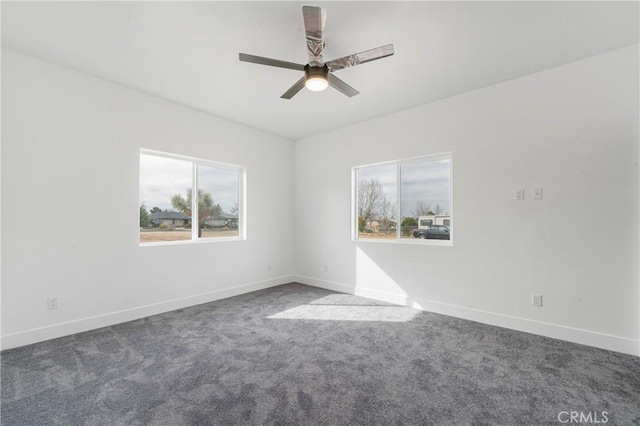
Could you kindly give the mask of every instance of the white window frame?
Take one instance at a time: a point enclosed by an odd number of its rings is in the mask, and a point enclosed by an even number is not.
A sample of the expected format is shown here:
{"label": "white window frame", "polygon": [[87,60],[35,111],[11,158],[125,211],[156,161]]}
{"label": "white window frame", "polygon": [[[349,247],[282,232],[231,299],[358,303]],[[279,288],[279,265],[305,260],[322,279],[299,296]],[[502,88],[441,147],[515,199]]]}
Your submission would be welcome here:
{"label": "white window frame", "polygon": [[[351,237],[352,241],[359,243],[390,244],[402,244],[436,246],[453,246],[454,236],[453,228],[449,226],[450,232],[450,240],[445,240],[425,239],[401,238],[401,224],[402,220],[401,213],[401,167],[404,165],[419,164],[431,161],[449,160],[449,173],[450,177],[449,188],[450,211],[449,213],[451,222],[456,223],[453,219],[454,210],[453,201],[453,156],[452,152],[445,152],[441,153],[426,155],[402,159],[356,166],[352,168]],[[397,174],[396,181],[396,199],[394,200],[396,204],[396,235],[395,239],[359,238],[358,215],[358,170],[382,165],[395,165]]]}
{"label": "white window frame", "polygon": [[[181,245],[186,244],[197,244],[246,240],[246,167],[238,165],[203,159],[177,154],[170,153],[149,149],[141,148],[138,155],[149,155],[190,162],[192,166],[192,195],[191,240],[147,242],[140,242],[138,235],[139,246]],[[192,224],[198,224],[198,165],[234,171],[238,171],[238,236],[198,238],[198,227]],[[140,182],[138,179],[138,188],[140,191]],[[140,179],[140,171],[138,171],[138,176]],[[139,201],[140,193],[137,200]]]}

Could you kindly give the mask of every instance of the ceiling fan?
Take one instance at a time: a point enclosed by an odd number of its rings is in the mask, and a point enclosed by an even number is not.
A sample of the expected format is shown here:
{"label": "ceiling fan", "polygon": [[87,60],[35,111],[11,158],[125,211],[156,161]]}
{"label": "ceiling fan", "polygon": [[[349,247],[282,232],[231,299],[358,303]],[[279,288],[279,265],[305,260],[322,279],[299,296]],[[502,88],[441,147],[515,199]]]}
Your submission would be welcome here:
{"label": "ceiling fan", "polygon": [[305,72],[304,76],[286,91],[280,98],[290,99],[304,87],[312,91],[321,91],[330,86],[349,97],[357,95],[358,91],[333,74],[334,72],[378,59],[393,55],[394,51],[393,44],[386,45],[325,62],[323,58],[324,40],[324,28],[326,20],[326,8],[314,6],[302,6],[309,63],[305,65],[264,57],[241,53],[239,55],[240,61],[296,70]]}

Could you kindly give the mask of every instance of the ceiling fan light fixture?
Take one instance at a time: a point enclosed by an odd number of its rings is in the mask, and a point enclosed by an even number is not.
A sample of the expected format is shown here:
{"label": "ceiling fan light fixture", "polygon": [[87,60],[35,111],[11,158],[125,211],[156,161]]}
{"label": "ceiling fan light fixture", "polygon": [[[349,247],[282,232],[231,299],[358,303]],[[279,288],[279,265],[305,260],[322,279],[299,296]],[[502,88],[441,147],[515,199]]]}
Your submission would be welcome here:
{"label": "ceiling fan light fixture", "polygon": [[329,85],[327,78],[328,72],[328,67],[325,65],[321,67],[312,67],[308,65],[305,68],[305,87],[310,90],[316,92],[325,90]]}
{"label": "ceiling fan light fixture", "polygon": [[305,87],[310,90],[313,91],[317,92],[325,90],[328,86],[328,82],[325,78],[321,77],[310,77],[312,78],[308,78],[305,82]]}

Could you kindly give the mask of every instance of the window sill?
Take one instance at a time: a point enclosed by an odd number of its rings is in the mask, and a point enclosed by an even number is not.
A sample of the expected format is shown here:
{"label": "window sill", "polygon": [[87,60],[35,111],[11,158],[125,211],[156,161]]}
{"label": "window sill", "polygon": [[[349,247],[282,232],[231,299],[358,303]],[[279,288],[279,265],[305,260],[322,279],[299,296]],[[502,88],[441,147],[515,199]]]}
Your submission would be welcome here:
{"label": "window sill", "polygon": [[432,246],[453,247],[453,240],[445,240],[411,239],[386,239],[364,238],[352,238],[352,241],[359,243],[371,243],[380,244],[403,245],[426,246]]}
{"label": "window sill", "polygon": [[138,243],[139,247],[169,246],[179,245],[202,244],[216,243],[223,242],[246,241],[246,237],[219,237],[217,238],[210,238],[194,240],[163,241],[154,242],[150,242]]}

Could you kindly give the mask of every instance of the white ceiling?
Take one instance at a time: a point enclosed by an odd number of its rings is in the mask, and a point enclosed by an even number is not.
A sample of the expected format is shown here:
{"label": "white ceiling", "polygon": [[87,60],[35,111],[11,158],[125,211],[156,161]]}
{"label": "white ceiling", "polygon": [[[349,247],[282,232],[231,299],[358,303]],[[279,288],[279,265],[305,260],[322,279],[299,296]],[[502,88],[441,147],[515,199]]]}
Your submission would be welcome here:
{"label": "white ceiling", "polygon": [[362,93],[350,99],[331,88],[318,94],[303,90],[291,100],[280,99],[280,95],[302,76],[301,72],[241,62],[237,59],[240,52],[307,64],[300,2],[2,2],[2,46],[42,59],[295,140],[354,123],[565,64],[614,49],[636,44],[639,40],[639,2],[308,2],[327,7],[325,61],[393,42],[396,55],[341,71],[337,75]]}

